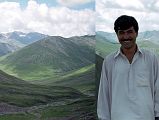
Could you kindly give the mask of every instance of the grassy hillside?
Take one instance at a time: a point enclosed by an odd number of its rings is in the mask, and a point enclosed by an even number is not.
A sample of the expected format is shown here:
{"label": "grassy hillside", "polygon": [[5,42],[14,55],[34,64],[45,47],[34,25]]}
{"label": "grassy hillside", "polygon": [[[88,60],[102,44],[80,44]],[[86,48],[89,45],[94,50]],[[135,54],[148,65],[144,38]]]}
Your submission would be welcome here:
{"label": "grassy hillside", "polygon": [[6,72],[10,74],[25,80],[36,80],[52,78],[57,77],[59,74],[67,72],[76,69],[81,68],[87,65],[93,64],[95,59],[94,50],[94,45],[95,41],[93,36],[88,36],[78,37],[66,38],[58,37],[54,36],[56,37],[49,37],[40,41],[38,41],[30,45],[25,47],[22,49],[18,51],[8,55],[0,58],[0,68]]}
{"label": "grassy hillside", "polygon": [[159,44],[156,44],[150,41],[139,41],[138,44],[141,48],[147,49],[158,54],[159,54]]}
{"label": "grassy hillside", "polygon": [[0,93],[0,119],[9,120],[14,120],[21,119],[32,120],[39,119],[44,120],[44,119],[65,118],[69,117],[70,118],[77,119],[90,118],[90,120],[92,120],[96,118],[95,102],[95,98],[83,94],[77,90],[74,89],[69,87],[57,86],[53,86],[35,85],[19,79],[9,75],[1,71],[0,72],[0,88],[1,86]]}
{"label": "grassy hillside", "polygon": [[3,120],[37,120],[35,119],[42,120],[97,120],[97,118],[95,108],[95,103],[94,98],[88,97],[82,99],[62,105],[51,105],[51,104],[46,106],[40,107],[36,109],[25,111],[27,112],[12,113],[0,115],[0,119]]}
{"label": "grassy hillside", "polygon": [[[3,102],[19,106],[29,106],[42,104],[50,102],[54,102],[64,98],[77,98],[82,95],[81,93],[74,89],[66,87],[62,87],[51,86],[51,87],[39,85],[34,85],[24,81],[16,78],[5,73],[1,71],[0,72],[0,88],[1,86],[0,95],[0,101]],[[65,91],[62,90],[65,89]]]}
{"label": "grassy hillside", "polygon": [[78,90],[82,92],[82,93],[89,94],[94,94],[95,92],[95,77],[94,79],[95,71],[95,65],[93,64],[77,69],[73,70],[63,74],[63,75],[57,77],[57,78],[42,80],[36,80],[28,81],[34,84],[47,85],[52,86],[50,85],[64,86],[73,88]]}
{"label": "grassy hillside", "polygon": [[89,94],[95,94],[95,77],[94,79],[95,72],[95,68],[94,63],[93,65],[87,66],[75,71],[70,72],[67,74],[61,77],[60,80],[59,80],[56,82],[54,84],[62,86],[66,86],[69,87],[76,89],[82,92],[82,93]]}

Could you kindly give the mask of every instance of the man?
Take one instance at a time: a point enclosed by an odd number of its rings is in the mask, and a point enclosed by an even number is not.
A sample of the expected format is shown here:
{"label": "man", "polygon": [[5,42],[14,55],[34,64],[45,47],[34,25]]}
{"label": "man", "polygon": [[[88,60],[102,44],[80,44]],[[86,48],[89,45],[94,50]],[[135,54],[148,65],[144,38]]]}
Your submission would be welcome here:
{"label": "man", "polygon": [[103,63],[100,82],[97,107],[97,112],[99,120],[157,120],[159,115],[159,65],[157,57],[152,53],[146,50],[141,49],[137,46],[136,41],[138,34],[138,24],[135,18],[131,16],[123,15],[118,17],[114,24],[114,29],[116,33],[118,40],[121,45],[120,49],[116,52],[111,54],[106,57]]}

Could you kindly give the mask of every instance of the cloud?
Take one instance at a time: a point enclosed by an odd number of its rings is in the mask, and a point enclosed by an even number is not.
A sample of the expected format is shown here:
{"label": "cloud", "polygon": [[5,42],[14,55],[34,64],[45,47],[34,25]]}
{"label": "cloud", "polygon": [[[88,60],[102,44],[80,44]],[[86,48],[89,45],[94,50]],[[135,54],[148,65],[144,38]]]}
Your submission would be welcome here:
{"label": "cloud", "polygon": [[57,0],[58,3],[63,6],[68,6],[69,7],[83,4],[85,4],[95,1],[93,0]]}
{"label": "cloud", "polygon": [[114,32],[113,28],[115,19],[121,15],[126,14],[126,15],[130,15],[135,17],[139,23],[140,29],[140,31],[155,30],[159,30],[158,25],[159,27],[159,21],[155,18],[158,18],[159,14],[159,7],[158,9],[159,2],[158,2],[155,0],[150,1],[146,0],[113,0],[115,1],[107,0],[96,1],[96,12],[97,16],[96,23],[96,31],[101,31]]}
{"label": "cloud", "polygon": [[122,7],[132,8],[137,9],[143,9],[144,7],[144,6],[141,1],[137,0],[128,0],[130,1],[126,0],[116,0],[115,3]]}
{"label": "cloud", "polygon": [[25,9],[21,9],[20,4],[15,2],[1,2],[0,5],[0,16],[1,14],[0,21],[0,32],[23,31],[21,32],[38,32],[46,34],[67,37],[75,36],[79,36],[89,34],[94,34],[95,30],[94,23],[95,25],[95,12],[91,10],[87,9],[82,10],[78,11],[79,10],[74,10],[64,7],[49,7],[45,4],[38,4],[35,0],[31,0],[27,2],[29,3]]}

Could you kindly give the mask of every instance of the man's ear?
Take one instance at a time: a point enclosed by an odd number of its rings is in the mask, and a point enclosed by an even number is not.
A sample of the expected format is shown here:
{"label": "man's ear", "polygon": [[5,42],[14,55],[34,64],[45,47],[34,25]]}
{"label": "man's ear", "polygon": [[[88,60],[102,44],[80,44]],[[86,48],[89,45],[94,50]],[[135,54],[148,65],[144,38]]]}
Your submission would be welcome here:
{"label": "man's ear", "polygon": [[118,32],[119,31],[115,32],[118,37]]}
{"label": "man's ear", "polygon": [[138,31],[136,34],[136,38],[138,35]]}

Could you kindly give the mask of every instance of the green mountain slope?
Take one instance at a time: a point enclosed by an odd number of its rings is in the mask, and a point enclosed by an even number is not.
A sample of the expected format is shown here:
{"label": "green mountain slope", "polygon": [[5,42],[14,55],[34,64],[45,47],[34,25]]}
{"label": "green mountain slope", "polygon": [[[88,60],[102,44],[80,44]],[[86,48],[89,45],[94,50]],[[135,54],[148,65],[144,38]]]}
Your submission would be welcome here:
{"label": "green mountain slope", "polygon": [[59,75],[57,78],[42,80],[33,80],[29,82],[36,84],[47,85],[51,86],[52,85],[61,86],[70,87],[78,90],[83,93],[88,94],[94,94],[95,92],[95,77],[94,79],[95,71],[95,66],[96,65],[93,64],[77,69],[67,72],[59,77]]}
{"label": "green mountain slope", "polygon": [[140,47],[151,51],[157,53],[159,56],[159,44],[156,44],[150,41],[139,41],[138,44]]}
{"label": "green mountain slope", "polygon": [[[0,88],[1,86],[0,93],[0,101],[19,106],[29,106],[42,104],[52,102],[58,101],[58,99],[69,98],[77,98],[82,95],[81,93],[74,89],[66,87],[59,87],[53,86],[51,87],[39,85],[34,85],[27,82],[14,77],[7,74],[1,71],[0,72]],[[65,91],[62,90],[65,89]]]}
{"label": "green mountain slope", "polygon": [[97,34],[96,37],[96,50],[95,50],[97,54],[103,57],[104,57],[110,53],[117,50],[118,48],[119,50],[120,45],[116,43],[113,43],[109,41],[103,37]]}
{"label": "green mountain slope", "polygon": [[30,45],[25,47],[22,49],[18,51],[3,57],[1,57],[0,62],[0,68],[6,72],[17,77],[27,80],[36,80],[52,78],[56,77],[62,73],[63,73],[89,65],[93,63],[94,63],[95,58],[94,51],[94,45],[95,43],[94,36],[86,36],[80,37],[64,38],[55,36],[53,37],[49,37],[45,39],[36,42]]}
{"label": "green mountain slope", "polygon": [[94,63],[93,65],[87,66],[82,68],[78,70],[74,70],[74,71],[68,73],[60,78],[61,79],[54,83],[54,84],[62,86],[65,86],[73,88],[78,90],[86,94],[95,94],[95,77],[94,79],[95,72],[95,68]]}
{"label": "green mountain slope", "polygon": [[60,86],[51,86],[37,85],[31,84],[27,82],[14,77],[7,74],[2,71],[0,71],[0,88],[1,86],[0,93],[0,119],[11,120],[24,119],[28,120],[43,119],[58,119],[65,118],[80,119],[89,118],[91,120],[95,120],[96,116],[95,105],[95,101],[94,97],[90,97],[83,94],[77,90],[76,90],[72,88]]}

